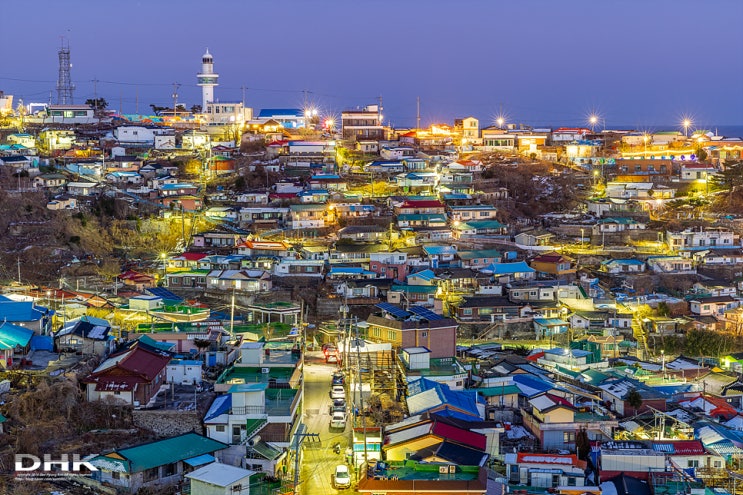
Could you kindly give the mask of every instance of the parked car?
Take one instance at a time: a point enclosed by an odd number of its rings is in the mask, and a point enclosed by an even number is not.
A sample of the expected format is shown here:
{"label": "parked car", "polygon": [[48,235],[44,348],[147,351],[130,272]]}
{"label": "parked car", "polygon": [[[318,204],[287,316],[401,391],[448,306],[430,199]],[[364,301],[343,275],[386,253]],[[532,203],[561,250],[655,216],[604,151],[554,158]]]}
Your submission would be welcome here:
{"label": "parked car", "polygon": [[335,470],[334,479],[335,487],[338,489],[351,488],[351,480],[349,470],[347,466],[344,464],[342,465],[338,465]]}
{"label": "parked car", "polygon": [[331,398],[334,399],[344,399],[345,401],[345,391],[343,387],[343,386],[338,385],[334,385],[331,390]]}
{"label": "parked car", "polygon": [[341,374],[337,373],[333,375],[332,380],[332,385],[343,385],[345,381],[344,376]]}
{"label": "parked car", "polygon": [[346,420],[347,420],[345,411],[341,412],[337,411],[332,414],[330,421],[330,428],[345,429],[346,425]]}

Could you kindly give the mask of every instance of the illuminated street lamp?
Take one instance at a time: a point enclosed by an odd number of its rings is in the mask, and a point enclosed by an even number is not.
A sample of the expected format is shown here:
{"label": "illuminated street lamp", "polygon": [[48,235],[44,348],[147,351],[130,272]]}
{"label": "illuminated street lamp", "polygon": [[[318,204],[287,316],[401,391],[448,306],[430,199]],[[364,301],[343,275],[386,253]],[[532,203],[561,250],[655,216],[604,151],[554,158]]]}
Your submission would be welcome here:
{"label": "illuminated street lamp", "polygon": [[594,115],[591,115],[589,118],[589,123],[591,127],[591,131],[594,132],[595,132],[595,125],[597,124],[598,120],[598,116]]}
{"label": "illuminated street lamp", "polygon": [[162,260],[163,272],[163,284],[166,277],[166,262],[167,254],[165,253],[161,253],[160,256]]}
{"label": "illuminated street lamp", "polygon": [[689,128],[692,124],[692,122],[689,118],[685,118],[682,122],[682,125],[684,129],[685,137],[688,137],[688,132]]}
{"label": "illuminated street lamp", "polygon": [[497,124],[500,129],[502,129],[504,124],[504,118],[502,117],[498,117],[496,120]]}

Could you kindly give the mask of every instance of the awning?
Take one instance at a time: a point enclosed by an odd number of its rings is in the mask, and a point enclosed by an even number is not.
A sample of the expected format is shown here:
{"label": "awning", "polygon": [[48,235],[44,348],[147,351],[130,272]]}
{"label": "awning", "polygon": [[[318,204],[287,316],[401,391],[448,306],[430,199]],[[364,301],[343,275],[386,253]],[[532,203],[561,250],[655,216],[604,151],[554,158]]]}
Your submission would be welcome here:
{"label": "awning", "polygon": [[185,463],[193,467],[197,467],[205,465],[216,461],[215,457],[209,454],[204,454],[199,456],[184,460]]}

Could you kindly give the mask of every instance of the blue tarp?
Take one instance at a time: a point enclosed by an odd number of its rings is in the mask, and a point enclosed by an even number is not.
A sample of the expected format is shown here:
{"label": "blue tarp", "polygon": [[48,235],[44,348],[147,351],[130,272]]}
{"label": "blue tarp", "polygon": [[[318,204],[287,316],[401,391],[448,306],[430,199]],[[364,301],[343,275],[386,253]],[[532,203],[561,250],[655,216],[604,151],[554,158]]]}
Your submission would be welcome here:
{"label": "blue tarp", "polygon": [[51,336],[34,335],[31,339],[30,346],[31,350],[37,350],[53,352],[53,340]]}

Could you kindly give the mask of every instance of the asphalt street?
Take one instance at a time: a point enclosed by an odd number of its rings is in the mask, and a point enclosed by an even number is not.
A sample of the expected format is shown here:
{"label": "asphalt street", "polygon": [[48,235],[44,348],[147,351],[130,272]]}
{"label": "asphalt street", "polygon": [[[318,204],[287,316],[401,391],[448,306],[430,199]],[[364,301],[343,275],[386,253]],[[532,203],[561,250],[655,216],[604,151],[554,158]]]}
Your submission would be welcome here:
{"label": "asphalt street", "polygon": [[[307,439],[304,443],[300,482],[301,492],[306,495],[325,495],[353,491],[350,489],[336,490],[331,479],[337,465],[345,463],[345,450],[350,445],[351,425],[347,421],[345,430],[330,429],[330,409],[331,403],[330,394],[332,375],[337,368],[336,364],[326,364],[320,351],[306,353],[305,370],[305,412],[303,420],[307,428],[307,433],[318,433],[321,441],[317,442]],[[336,442],[341,445],[341,453],[337,454],[332,450]],[[356,480],[352,469],[352,480]]]}

